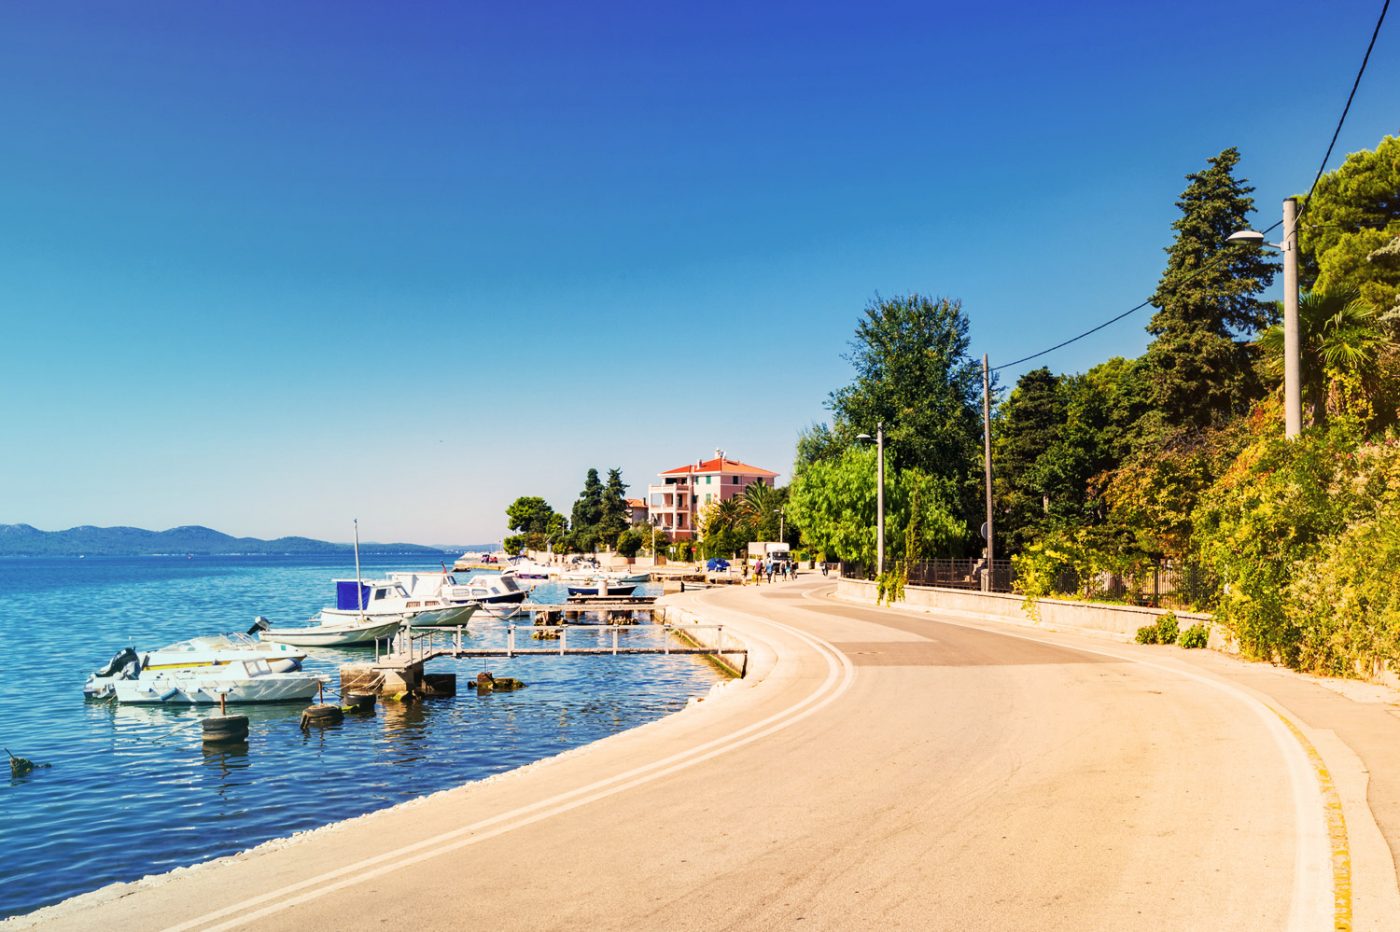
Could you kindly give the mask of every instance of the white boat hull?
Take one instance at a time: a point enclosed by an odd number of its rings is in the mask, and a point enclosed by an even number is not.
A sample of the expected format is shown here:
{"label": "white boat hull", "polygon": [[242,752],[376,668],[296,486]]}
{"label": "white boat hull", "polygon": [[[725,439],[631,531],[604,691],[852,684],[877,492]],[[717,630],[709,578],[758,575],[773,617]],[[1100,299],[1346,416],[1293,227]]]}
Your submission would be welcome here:
{"label": "white boat hull", "polygon": [[387,621],[379,621],[346,623],[340,620],[334,620],[323,610],[320,624],[312,626],[263,630],[260,635],[263,640],[281,644],[309,647],[335,647],[368,644],[380,639],[390,637],[403,625],[397,617]]}
{"label": "white boat hull", "polygon": [[319,678],[304,674],[269,674],[244,682],[232,681],[220,684],[202,683],[183,676],[157,675],[131,680],[118,681],[114,686],[117,701],[124,704],[217,705],[221,699],[219,689],[228,689],[223,698],[229,704],[300,701],[307,701],[316,694],[321,685]]}
{"label": "white boat hull", "polygon": [[414,613],[410,618],[408,623],[412,628],[454,627],[466,625],[479,606],[474,603],[467,603],[458,605],[448,605],[441,608]]}

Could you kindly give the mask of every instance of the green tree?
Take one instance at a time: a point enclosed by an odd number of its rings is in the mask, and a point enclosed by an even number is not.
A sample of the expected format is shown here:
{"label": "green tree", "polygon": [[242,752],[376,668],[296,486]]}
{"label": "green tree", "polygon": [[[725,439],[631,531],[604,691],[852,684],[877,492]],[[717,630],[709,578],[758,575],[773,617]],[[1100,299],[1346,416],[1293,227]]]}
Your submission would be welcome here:
{"label": "green tree", "polygon": [[630,525],[630,510],[626,502],[625,494],[628,487],[622,480],[620,468],[609,469],[607,482],[602,491],[601,512],[597,525],[597,535],[599,540],[611,543]]}
{"label": "green tree", "polygon": [[[876,555],[876,488],[875,451],[867,446],[849,447],[837,458],[811,464],[795,477],[789,489],[788,512],[799,525],[804,546],[833,558],[873,565]],[[950,482],[915,469],[893,469],[887,476],[886,503],[886,552],[892,568],[893,561],[904,557],[912,539],[915,558],[925,558],[949,552],[967,537],[966,523],[956,513],[956,498]]]}
{"label": "green tree", "polygon": [[1233,147],[1210,159],[1207,169],[1187,176],[1189,183],[1177,204],[1182,214],[1173,224],[1176,239],[1167,250],[1168,264],[1151,302],[1157,309],[1147,328],[1154,338],[1146,354],[1153,401],[1168,426],[1196,428],[1218,425],[1243,413],[1260,391],[1253,370],[1252,348],[1246,340],[1275,319],[1274,306],[1255,297],[1271,283],[1278,265],[1258,250],[1238,248],[1226,242],[1228,235],[1245,227],[1253,209],[1252,188],[1233,174],[1240,157]]}
{"label": "green tree", "polygon": [[542,498],[531,496],[523,496],[516,499],[506,510],[509,521],[508,527],[512,530],[528,533],[547,533],[551,520],[555,515],[554,509]]}
{"label": "green tree", "polygon": [[838,459],[860,433],[874,434],[877,424],[883,421],[890,464],[897,468],[916,468],[939,480],[946,480],[958,492],[958,511],[970,521],[980,504],[979,470],[981,435],[980,366],[969,354],[968,320],[959,301],[912,295],[872,300],[859,320],[847,359],[856,370],[854,382],[830,395],[828,405],[834,416],[829,437],[810,431],[805,446]]}
{"label": "green tree", "polygon": [[753,528],[748,511],[742,498],[737,497],[728,499],[712,501],[704,507],[699,516],[700,542],[702,554],[707,557],[726,557],[734,555],[749,541],[754,539]]}
{"label": "green tree", "polygon": [[572,546],[579,551],[586,551],[596,549],[598,542],[598,526],[602,520],[604,512],[604,486],[600,480],[597,468],[590,468],[586,475],[584,486],[572,509]]}
{"label": "green tree", "polygon": [[838,457],[849,441],[839,439],[828,425],[824,423],[813,424],[799,432],[796,448],[795,469],[799,470],[808,463]]}
{"label": "green tree", "polygon": [[[1396,345],[1388,329],[1372,306],[1352,292],[1340,293],[1315,290],[1301,296],[1299,303],[1300,386],[1303,402],[1312,412],[1312,423],[1320,426],[1326,419],[1329,386],[1338,383],[1357,386],[1370,399],[1378,396],[1381,390],[1380,360]],[[1284,365],[1284,337],[1282,325],[1275,325],[1261,333],[1258,342],[1263,354],[1264,367],[1281,387]]]}
{"label": "green tree", "polygon": [[994,495],[1000,517],[998,529],[1009,553],[1017,552],[1037,537],[1049,520],[1051,497],[1066,491],[1059,487],[1066,478],[1048,469],[1048,454],[1064,430],[1067,418],[1066,399],[1059,378],[1043,367],[1023,374],[1007,399],[998,409],[993,428]]}
{"label": "green tree", "polygon": [[785,522],[789,488],[756,483],[747,487],[742,497],[738,499],[748,527],[749,540],[777,541],[781,532],[785,533],[793,526],[791,521]]}
{"label": "green tree", "polygon": [[557,514],[543,498],[531,496],[521,496],[507,508],[510,529],[522,533],[506,538],[504,546],[508,553],[517,553],[524,549],[542,550],[546,548],[551,538],[562,540],[567,531],[567,522],[563,515]]}
{"label": "green tree", "polygon": [[1314,290],[1337,293],[1353,292],[1378,314],[1400,311],[1400,137],[1386,136],[1374,151],[1353,152],[1338,169],[1321,176],[1310,200],[1306,199],[1299,234],[1302,285]]}
{"label": "green tree", "polygon": [[616,540],[615,549],[618,554],[629,559],[635,557],[640,550],[649,543],[648,536],[649,532],[645,528],[631,527],[620,533]]}

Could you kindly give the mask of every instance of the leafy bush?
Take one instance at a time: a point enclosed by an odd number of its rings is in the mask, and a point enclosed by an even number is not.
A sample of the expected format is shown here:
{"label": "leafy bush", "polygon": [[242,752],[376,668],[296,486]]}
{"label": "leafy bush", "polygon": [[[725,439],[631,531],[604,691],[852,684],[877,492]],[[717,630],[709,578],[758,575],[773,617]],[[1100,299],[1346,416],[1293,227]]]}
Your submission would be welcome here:
{"label": "leafy bush", "polygon": [[1179,627],[1178,620],[1173,612],[1169,611],[1160,616],[1156,622],[1157,638],[1157,643],[1168,644],[1175,643],[1178,637]]}
{"label": "leafy bush", "polygon": [[1360,501],[1346,530],[1323,541],[1313,554],[1298,563],[1287,593],[1287,617],[1299,632],[1298,667],[1312,672],[1346,676],[1372,673],[1379,662],[1400,663],[1400,587],[1396,586],[1396,566],[1400,564],[1400,441],[1393,437],[1358,448],[1352,461],[1355,471],[1351,490]]}
{"label": "leafy bush", "polygon": [[1184,649],[1201,649],[1207,646],[1209,638],[1208,630],[1205,625],[1197,623],[1182,631],[1178,638],[1177,644]]}
{"label": "leafy bush", "polygon": [[1139,627],[1136,634],[1136,642],[1140,644],[1153,644],[1158,643],[1158,629],[1156,624]]}
{"label": "leafy bush", "polygon": [[1340,418],[1329,431],[1309,431],[1291,441],[1275,436],[1258,440],[1243,452],[1203,498],[1195,513],[1197,548],[1204,563],[1219,576],[1224,588],[1215,615],[1235,633],[1246,656],[1298,665],[1304,636],[1298,618],[1288,610],[1288,587],[1299,561],[1310,559],[1325,539],[1342,531],[1358,503],[1353,456],[1357,446],[1355,422]]}
{"label": "leafy bush", "polygon": [[886,571],[877,577],[877,603],[891,604],[904,599],[908,575],[907,565],[901,560],[894,569]]}

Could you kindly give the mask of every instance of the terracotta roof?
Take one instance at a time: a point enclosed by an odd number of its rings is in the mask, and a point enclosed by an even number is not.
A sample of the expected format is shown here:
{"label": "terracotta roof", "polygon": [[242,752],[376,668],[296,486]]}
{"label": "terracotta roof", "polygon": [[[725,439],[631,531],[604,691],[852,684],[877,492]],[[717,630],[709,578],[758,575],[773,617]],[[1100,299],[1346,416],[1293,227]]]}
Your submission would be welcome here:
{"label": "terracotta roof", "polygon": [[640,498],[627,498],[625,501],[628,506],[632,508],[644,508],[648,506],[645,500]]}
{"label": "terracotta roof", "polygon": [[779,473],[726,458],[715,458],[696,464],[689,464],[664,471],[660,475],[670,475],[722,473],[767,477],[776,477]]}

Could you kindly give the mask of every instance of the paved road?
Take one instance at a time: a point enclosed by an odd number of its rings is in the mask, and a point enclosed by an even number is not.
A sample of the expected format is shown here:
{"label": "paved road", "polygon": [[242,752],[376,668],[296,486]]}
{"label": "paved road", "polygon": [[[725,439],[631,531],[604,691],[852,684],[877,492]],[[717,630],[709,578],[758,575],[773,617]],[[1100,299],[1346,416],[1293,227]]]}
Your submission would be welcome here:
{"label": "paved road", "polygon": [[[1335,866],[1314,765],[1279,717],[1225,679],[1157,662],[1127,646],[1059,643],[832,601],[814,580],[685,596],[691,608],[746,634],[761,680],[733,684],[705,704],[562,758],[169,878],[77,901],[34,916],[47,928],[147,928],[684,929],[850,928],[862,923],[897,929],[1267,929],[1332,927]],[[1394,867],[1385,859],[1370,909],[1393,906]],[[1377,874],[1370,862],[1353,864],[1373,891]],[[1358,917],[1358,927],[1387,927],[1381,914]]]}

